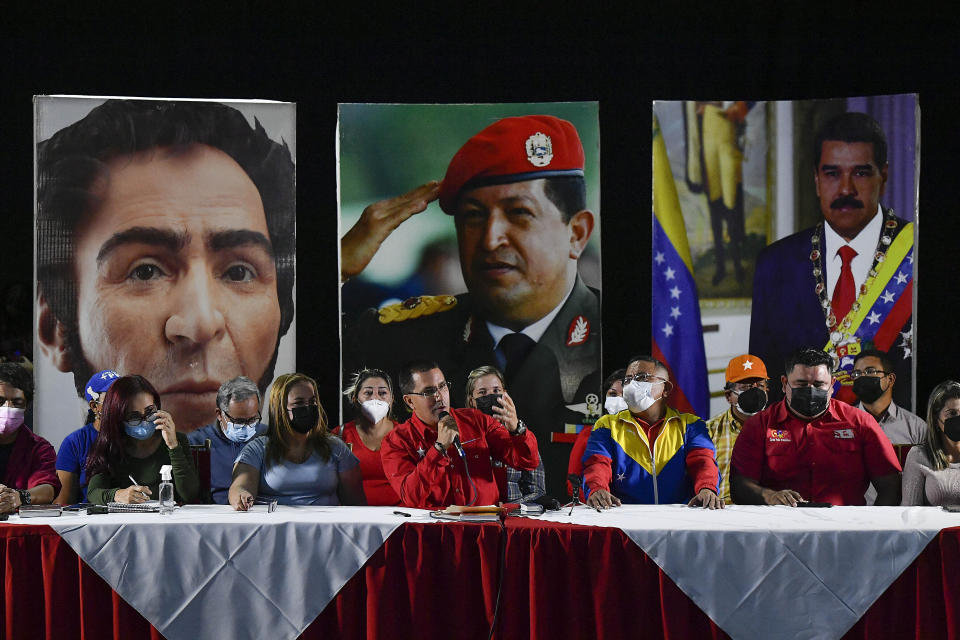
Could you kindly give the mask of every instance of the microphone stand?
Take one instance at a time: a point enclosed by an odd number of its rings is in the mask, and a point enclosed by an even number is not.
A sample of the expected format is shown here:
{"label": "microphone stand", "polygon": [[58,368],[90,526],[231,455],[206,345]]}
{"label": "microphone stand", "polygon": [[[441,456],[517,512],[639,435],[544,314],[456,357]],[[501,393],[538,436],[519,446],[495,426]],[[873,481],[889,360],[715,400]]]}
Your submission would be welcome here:
{"label": "microphone stand", "polygon": [[572,500],[561,507],[562,508],[571,507],[568,516],[572,515],[573,508],[578,505],[582,505],[584,504],[580,499],[580,493],[581,483],[580,476],[574,474],[570,474],[567,480],[571,483],[572,491]]}

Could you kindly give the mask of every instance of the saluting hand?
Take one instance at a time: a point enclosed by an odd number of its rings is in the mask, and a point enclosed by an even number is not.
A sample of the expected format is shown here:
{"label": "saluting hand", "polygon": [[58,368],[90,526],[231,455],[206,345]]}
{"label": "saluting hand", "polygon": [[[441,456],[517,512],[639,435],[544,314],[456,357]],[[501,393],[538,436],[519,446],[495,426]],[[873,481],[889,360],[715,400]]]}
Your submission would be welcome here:
{"label": "saluting hand", "polygon": [[385,239],[402,223],[413,215],[424,211],[430,203],[439,196],[440,181],[430,181],[403,195],[374,203],[365,208],[360,218],[341,240],[341,280],[345,281],[361,273],[377,252]]}

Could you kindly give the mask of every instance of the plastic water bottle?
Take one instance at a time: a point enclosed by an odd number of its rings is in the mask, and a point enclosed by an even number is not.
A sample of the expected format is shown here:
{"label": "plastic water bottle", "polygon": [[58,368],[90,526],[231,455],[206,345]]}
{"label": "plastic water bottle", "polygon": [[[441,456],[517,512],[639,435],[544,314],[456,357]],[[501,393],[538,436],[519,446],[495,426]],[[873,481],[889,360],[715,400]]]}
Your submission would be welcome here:
{"label": "plastic water bottle", "polygon": [[160,470],[161,478],[161,482],[159,486],[159,503],[160,513],[164,515],[169,515],[175,510],[174,487],[172,480],[172,465],[163,465]]}

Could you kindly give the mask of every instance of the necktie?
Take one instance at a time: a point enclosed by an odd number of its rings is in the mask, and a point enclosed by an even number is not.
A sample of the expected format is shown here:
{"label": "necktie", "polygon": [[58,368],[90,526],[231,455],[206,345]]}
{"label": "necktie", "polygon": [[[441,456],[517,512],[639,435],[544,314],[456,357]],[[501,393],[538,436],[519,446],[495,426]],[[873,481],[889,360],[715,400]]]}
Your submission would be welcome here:
{"label": "necktie", "polygon": [[838,323],[847,315],[856,298],[856,287],[850,264],[857,253],[851,246],[845,245],[838,249],[842,262],[841,272],[832,296],[832,310]]}
{"label": "necktie", "polygon": [[506,364],[504,374],[508,386],[519,369],[523,361],[536,344],[533,339],[523,333],[518,332],[505,335],[502,339],[498,346],[504,356]]}

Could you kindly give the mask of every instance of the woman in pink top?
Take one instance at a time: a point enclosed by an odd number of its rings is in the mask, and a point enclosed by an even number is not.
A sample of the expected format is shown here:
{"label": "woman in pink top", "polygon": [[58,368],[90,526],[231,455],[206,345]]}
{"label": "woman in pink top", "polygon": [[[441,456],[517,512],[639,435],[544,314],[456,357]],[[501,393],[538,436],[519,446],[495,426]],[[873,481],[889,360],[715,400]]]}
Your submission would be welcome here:
{"label": "woman in pink top", "polygon": [[369,505],[399,506],[400,500],[386,478],[380,458],[380,448],[383,438],[393,429],[392,408],[394,399],[392,382],[387,374],[377,369],[363,369],[356,374],[351,385],[344,391],[355,411],[356,419],[334,430],[348,445],[359,460],[364,490]]}

